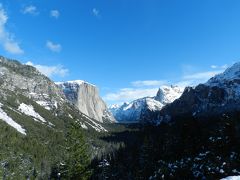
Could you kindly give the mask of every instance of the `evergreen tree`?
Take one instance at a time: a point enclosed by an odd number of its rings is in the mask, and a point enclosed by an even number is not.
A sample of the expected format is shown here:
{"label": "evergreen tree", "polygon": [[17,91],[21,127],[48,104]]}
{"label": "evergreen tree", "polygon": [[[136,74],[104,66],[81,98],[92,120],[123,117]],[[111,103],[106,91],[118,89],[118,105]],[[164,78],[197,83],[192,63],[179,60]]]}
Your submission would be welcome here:
{"label": "evergreen tree", "polygon": [[82,180],[87,179],[91,176],[91,171],[89,167],[90,163],[90,159],[89,155],[88,146],[85,141],[80,125],[77,123],[73,123],[75,124],[72,124],[67,135],[67,149],[66,172],[65,170],[67,179],[72,179],[76,180],[80,179]]}

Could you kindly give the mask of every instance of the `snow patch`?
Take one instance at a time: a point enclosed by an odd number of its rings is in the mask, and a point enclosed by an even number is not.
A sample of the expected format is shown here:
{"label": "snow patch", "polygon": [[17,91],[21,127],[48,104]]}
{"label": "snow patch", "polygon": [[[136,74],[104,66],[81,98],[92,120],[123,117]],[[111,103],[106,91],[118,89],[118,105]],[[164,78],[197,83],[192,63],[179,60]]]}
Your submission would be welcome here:
{"label": "snow patch", "polygon": [[240,176],[229,176],[227,177],[220,179],[222,180],[240,180]]}
{"label": "snow patch", "polygon": [[44,101],[36,101],[36,103],[43,107],[47,110],[51,110],[52,109],[48,106],[50,105],[48,102]]}
{"label": "snow patch", "polygon": [[22,129],[22,126],[15,122],[12,118],[7,115],[8,114],[4,112],[1,107],[3,106],[0,102],[0,119],[7,123],[9,125],[16,129],[16,130],[24,135],[26,135],[26,131],[23,127]]}
{"label": "snow patch", "polygon": [[67,115],[72,119],[73,119],[73,116],[70,114]]}
{"label": "snow patch", "polygon": [[84,129],[88,129],[88,128],[84,123],[80,122],[81,127]]}
{"label": "snow patch", "polygon": [[41,122],[46,122],[46,120],[35,111],[32,105],[27,105],[23,103],[21,103],[18,108],[18,110],[28,116],[30,116],[36,118],[38,120],[43,121]]}
{"label": "snow patch", "polygon": [[79,86],[83,84],[88,84],[94,86],[96,86],[92,84],[83,80],[71,80],[73,81],[59,82],[55,82],[56,85],[60,86],[64,86],[64,84],[72,84],[79,85]]}
{"label": "snow patch", "polygon": [[103,132],[108,132],[104,127],[90,119],[89,117],[84,114],[82,115],[87,118],[90,122],[86,122],[88,121],[84,122],[86,123],[98,132],[105,131]]}

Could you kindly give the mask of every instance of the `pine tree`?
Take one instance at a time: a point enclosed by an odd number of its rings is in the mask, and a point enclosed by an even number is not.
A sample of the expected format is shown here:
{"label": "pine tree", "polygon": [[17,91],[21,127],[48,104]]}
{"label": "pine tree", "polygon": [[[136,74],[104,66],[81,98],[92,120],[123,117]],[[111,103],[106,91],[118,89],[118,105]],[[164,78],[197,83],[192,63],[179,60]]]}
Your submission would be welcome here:
{"label": "pine tree", "polygon": [[89,169],[90,161],[88,147],[85,140],[80,126],[78,123],[73,123],[75,124],[72,124],[67,135],[67,147],[68,145],[67,152],[67,156],[66,165],[67,171],[66,169],[67,179],[72,179],[76,180],[80,179],[82,180],[87,179],[89,178],[91,174],[91,170]]}

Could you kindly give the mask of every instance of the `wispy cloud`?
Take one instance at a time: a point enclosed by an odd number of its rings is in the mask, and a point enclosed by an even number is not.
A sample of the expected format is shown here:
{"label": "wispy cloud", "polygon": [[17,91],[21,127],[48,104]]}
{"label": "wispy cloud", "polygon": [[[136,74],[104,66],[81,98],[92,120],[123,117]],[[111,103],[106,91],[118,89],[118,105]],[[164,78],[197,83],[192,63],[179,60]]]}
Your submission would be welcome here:
{"label": "wispy cloud", "polygon": [[215,69],[219,66],[213,65],[211,65],[212,70],[213,69]]}
{"label": "wispy cloud", "polygon": [[109,93],[105,95],[107,96],[102,97],[107,101],[121,103],[125,101],[131,101],[136,99],[141,98],[148,96],[153,97],[151,96],[155,96],[157,92],[159,87],[167,84],[167,82],[163,80],[140,80],[138,81],[130,82],[131,86],[130,88],[123,88],[113,93]]}
{"label": "wispy cloud", "polygon": [[217,65],[211,65],[211,68],[214,69],[225,69],[229,66],[226,64],[224,65],[219,66]]}
{"label": "wispy cloud", "polygon": [[97,17],[100,17],[100,11],[98,9],[94,8],[92,10],[93,15]]}
{"label": "wispy cloud", "polygon": [[171,84],[179,86],[183,88],[187,86],[194,86],[199,84],[200,83],[204,83],[209,79],[215,75],[221,73],[228,67],[227,65],[223,65],[219,66],[209,67],[210,70],[206,71],[196,71],[197,68],[189,65],[188,66],[184,66],[184,70],[182,76],[174,81],[170,83],[164,80],[142,80],[136,81],[129,83],[132,85],[128,88],[123,88],[115,92],[106,94],[104,97],[104,101],[105,100],[110,103],[110,104],[115,103],[119,104],[125,101],[131,101],[140,98],[148,96],[155,96],[157,92],[159,87],[163,85],[167,85]]}
{"label": "wispy cloud", "polygon": [[158,88],[139,89],[130,88],[122,88],[124,89],[120,89],[118,92],[112,93],[110,93],[103,97],[103,99],[107,101],[111,101],[120,102],[120,103],[126,101],[131,101],[140,98],[148,96],[155,96],[158,90]]}
{"label": "wispy cloud", "polygon": [[28,5],[30,6],[25,6],[22,11],[23,14],[29,14],[34,15],[38,15],[39,13],[36,6],[32,5]]}
{"label": "wispy cloud", "polygon": [[37,69],[43,74],[49,77],[57,76],[64,77],[69,74],[69,70],[65,68],[61,65],[51,66],[43,65],[35,64],[30,61],[25,64],[28,65],[35,67]]}
{"label": "wispy cloud", "polygon": [[133,86],[137,87],[152,86],[160,86],[166,84],[166,81],[162,80],[146,80],[142,81],[135,81],[131,83]]}
{"label": "wispy cloud", "polygon": [[57,10],[51,10],[50,12],[50,16],[55,18],[58,19],[60,15],[60,12]]}
{"label": "wispy cloud", "polygon": [[63,49],[62,48],[61,44],[55,43],[54,43],[51,41],[47,41],[46,43],[46,47],[53,52],[59,52]]}
{"label": "wispy cloud", "polygon": [[185,75],[183,76],[180,81],[177,82],[176,85],[181,87],[192,86],[198,85],[198,84],[207,82],[211,77],[215,76],[215,75],[220,73],[224,71],[222,70],[217,70],[215,71],[198,72],[196,73]]}
{"label": "wispy cloud", "polygon": [[212,71],[200,72],[192,74],[186,75],[183,76],[183,80],[200,80],[202,81],[207,80],[217,74],[221,73],[223,70],[215,70],[217,71]]}
{"label": "wispy cloud", "polygon": [[0,5],[0,42],[3,47],[8,53],[15,54],[23,54],[24,52],[19,45],[19,43],[14,40],[14,34],[10,33],[6,28],[6,24],[8,20],[8,17],[1,3]]}
{"label": "wispy cloud", "polygon": [[209,79],[217,74],[221,73],[229,66],[227,65],[222,65],[220,66],[216,65],[212,65],[210,66],[211,70],[207,71],[197,72],[194,73],[184,72],[184,74],[179,82],[177,82],[177,85],[182,86],[194,86],[199,84],[200,83],[204,83],[208,81]]}

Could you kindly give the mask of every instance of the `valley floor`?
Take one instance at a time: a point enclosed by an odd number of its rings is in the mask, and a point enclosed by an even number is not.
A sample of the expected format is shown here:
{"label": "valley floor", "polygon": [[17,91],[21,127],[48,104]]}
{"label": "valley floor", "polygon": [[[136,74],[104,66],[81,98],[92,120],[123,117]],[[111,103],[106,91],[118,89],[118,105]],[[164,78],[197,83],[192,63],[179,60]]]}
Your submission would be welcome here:
{"label": "valley floor", "polygon": [[178,118],[175,124],[162,124],[158,127],[149,126],[145,127],[136,124],[126,125],[126,130],[115,132],[100,138],[110,144],[120,144],[118,148],[102,155],[101,159],[96,159],[92,161],[93,172],[92,179],[218,179],[234,175],[240,175],[240,124],[239,113],[235,113],[227,116],[217,117],[212,117],[208,119],[197,119],[190,117]]}

